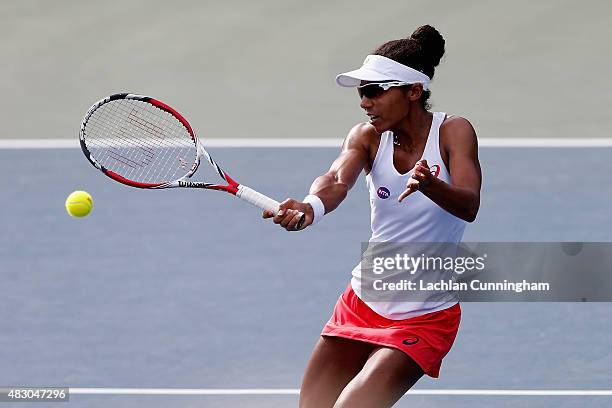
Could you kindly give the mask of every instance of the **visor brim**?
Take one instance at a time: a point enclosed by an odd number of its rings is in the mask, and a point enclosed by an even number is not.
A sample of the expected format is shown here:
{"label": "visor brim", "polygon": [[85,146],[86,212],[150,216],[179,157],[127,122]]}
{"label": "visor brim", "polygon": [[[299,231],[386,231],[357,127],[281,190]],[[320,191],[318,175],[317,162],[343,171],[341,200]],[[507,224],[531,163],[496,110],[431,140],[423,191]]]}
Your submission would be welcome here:
{"label": "visor brim", "polygon": [[396,80],[387,75],[361,67],[359,69],[340,74],[336,76],[336,82],[339,86],[346,87],[356,87],[360,85],[362,81],[391,81]]}

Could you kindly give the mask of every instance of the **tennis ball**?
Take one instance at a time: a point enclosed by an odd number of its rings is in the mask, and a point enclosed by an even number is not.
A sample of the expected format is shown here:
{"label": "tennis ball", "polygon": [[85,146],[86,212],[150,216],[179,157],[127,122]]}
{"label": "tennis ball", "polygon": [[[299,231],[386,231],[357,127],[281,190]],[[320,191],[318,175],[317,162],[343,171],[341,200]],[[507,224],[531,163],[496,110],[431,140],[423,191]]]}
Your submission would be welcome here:
{"label": "tennis ball", "polygon": [[91,211],[93,207],[93,200],[90,194],[84,191],[73,191],[67,198],[65,204],[68,214],[74,217],[84,217],[88,215]]}

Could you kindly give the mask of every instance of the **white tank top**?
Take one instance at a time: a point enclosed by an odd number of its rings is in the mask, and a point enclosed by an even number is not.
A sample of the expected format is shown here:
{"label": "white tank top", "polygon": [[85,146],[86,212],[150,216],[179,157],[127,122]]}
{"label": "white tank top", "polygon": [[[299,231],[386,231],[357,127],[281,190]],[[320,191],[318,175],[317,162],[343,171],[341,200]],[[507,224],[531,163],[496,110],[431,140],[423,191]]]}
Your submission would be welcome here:
{"label": "white tank top", "polygon": [[[400,174],[396,169],[393,162],[394,144],[393,132],[387,131],[381,135],[379,147],[370,172],[365,178],[369,191],[371,210],[371,224],[372,234],[369,242],[414,242],[418,243],[435,242],[459,242],[462,238],[466,223],[440,207],[419,191],[415,192],[399,203],[397,198],[405,190],[407,182],[412,174],[412,170],[405,174]],[[372,310],[389,319],[399,320],[417,316],[449,308],[458,302],[456,294],[452,292],[431,293],[429,299],[412,302],[403,301],[383,302],[365,302]],[[439,145],[439,129],[447,114],[441,112],[434,112],[432,123],[422,158],[426,160],[434,176],[451,185],[450,175],[441,157]],[[360,290],[361,284],[361,263],[353,269],[351,282],[354,292],[361,298]],[[412,280],[419,279],[419,273],[436,273],[431,271],[418,271],[410,276]],[[405,299],[406,293],[397,295]]]}

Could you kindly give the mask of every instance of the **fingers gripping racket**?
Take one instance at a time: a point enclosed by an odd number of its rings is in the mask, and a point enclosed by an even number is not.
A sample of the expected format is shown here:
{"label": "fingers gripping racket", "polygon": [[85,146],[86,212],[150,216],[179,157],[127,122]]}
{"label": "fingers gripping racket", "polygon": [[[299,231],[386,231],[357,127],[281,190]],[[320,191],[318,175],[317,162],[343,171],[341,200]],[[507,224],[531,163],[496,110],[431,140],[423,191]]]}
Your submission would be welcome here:
{"label": "fingers gripping racket", "polygon": [[[129,186],[147,189],[158,189],[179,187],[208,189],[228,192],[264,210],[269,210],[275,213],[279,211],[279,203],[271,198],[233,180],[212,158],[202,145],[187,120],[173,108],[155,99],[146,96],[124,93],[111,95],[97,102],[88,110],[82,122],[79,136],[81,148],[91,164],[112,179]],[[198,169],[203,158],[207,161],[226,184],[192,181],[191,178]],[[300,229],[304,220],[303,213],[296,227]]]}

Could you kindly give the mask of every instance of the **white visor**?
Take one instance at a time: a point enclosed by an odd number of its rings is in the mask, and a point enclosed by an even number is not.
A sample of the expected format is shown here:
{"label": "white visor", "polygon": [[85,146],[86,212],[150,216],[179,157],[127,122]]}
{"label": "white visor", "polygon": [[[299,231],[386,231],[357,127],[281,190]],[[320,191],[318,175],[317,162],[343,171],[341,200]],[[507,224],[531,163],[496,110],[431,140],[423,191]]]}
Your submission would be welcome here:
{"label": "white visor", "polygon": [[360,85],[361,81],[400,81],[410,83],[421,83],[424,90],[428,90],[429,86],[430,78],[423,73],[386,57],[378,55],[368,55],[365,60],[361,68],[355,70],[340,74],[336,78],[336,83],[341,86],[346,87],[355,87]]}

